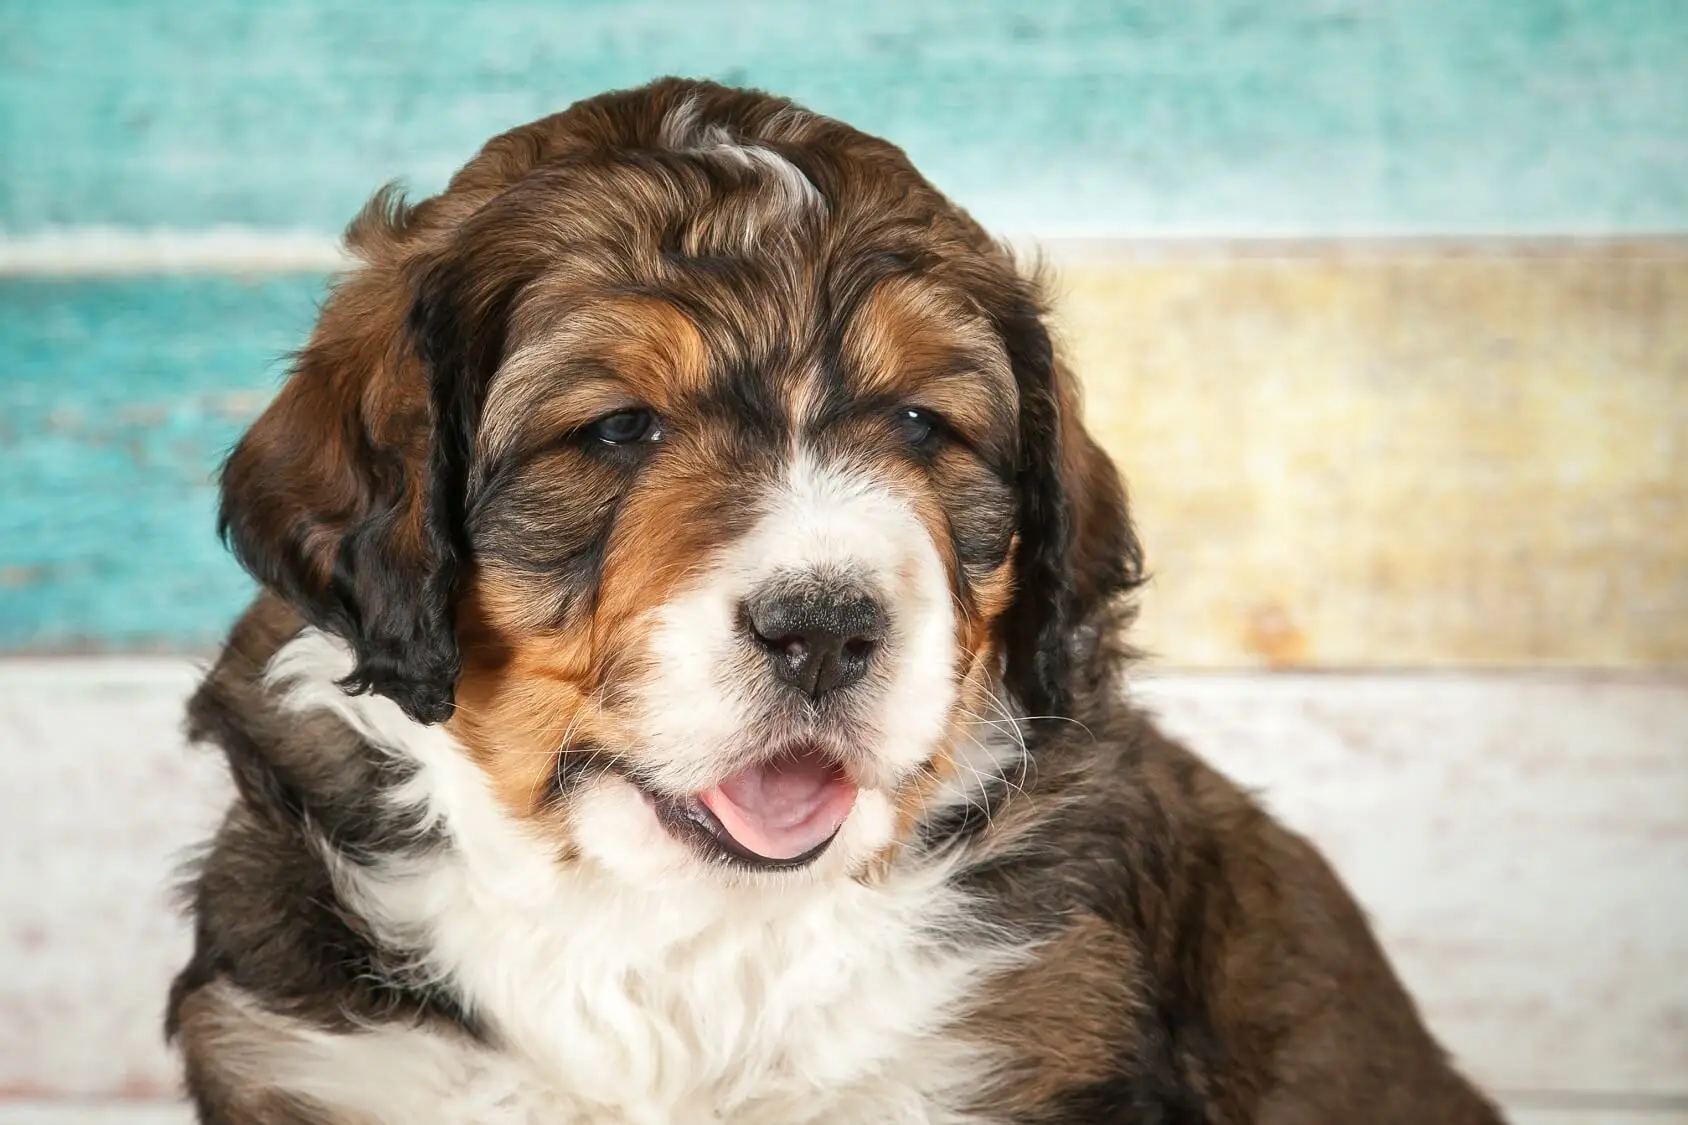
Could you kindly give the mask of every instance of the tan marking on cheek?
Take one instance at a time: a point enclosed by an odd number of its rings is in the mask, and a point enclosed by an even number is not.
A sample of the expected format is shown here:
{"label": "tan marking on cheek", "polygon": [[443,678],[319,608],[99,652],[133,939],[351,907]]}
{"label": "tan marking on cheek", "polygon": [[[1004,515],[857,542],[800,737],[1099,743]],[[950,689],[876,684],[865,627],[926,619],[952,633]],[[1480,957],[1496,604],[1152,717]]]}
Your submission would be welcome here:
{"label": "tan marking on cheek", "polygon": [[996,618],[1007,609],[1013,595],[1015,584],[1015,570],[1013,560],[1018,542],[1017,533],[1011,540],[1009,549],[1003,562],[994,570],[987,575],[975,578],[972,586],[979,617]]}
{"label": "tan marking on cheek", "polygon": [[958,692],[947,719],[945,739],[933,756],[892,794],[895,823],[893,841],[875,858],[877,863],[888,864],[907,843],[941,787],[958,776],[960,768],[954,747],[960,742],[983,739],[993,728],[980,725],[979,717],[996,719],[995,706],[990,699],[992,649],[988,643],[981,651],[971,653],[958,677]]}
{"label": "tan marking on cheek", "polygon": [[988,645],[972,655],[959,679],[959,690],[947,721],[945,740],[933,757],[892,793],[894,828],[892,840],[869,861],[863,879],[870,882],[886,876],[900,853],[912,840],[919,824],[942,786],[959,775],[960,769],[955,750],[956,743],[969,739],[983,739],[994,729],[980,724],[978,717],[997,718],[997,706],[989,697],[991,649]]}
{"label": "tan marking on cheek", "polygon": [[976,657],[993,646],[996,624],[1011,602],[1013,590],[1013,568],[1011,562],[1005,562],[987,577],[974,579],[969,590],[969,611],[965,617],[958,616],[957,631],[957,644]]}
{"label": "tan marking on cheek", "polygon": [[901,850],[908,845],[943,785],[959,776],[960,768],[955,748],[959,742],[984,739],[994,729],[980,723],[980,717],[996,719],[996,705],[989,700],[989,648],[983,652],[974,654],[960,677],[959,690],[948,717],[944,740],[934,755],[893,792],[894,828],[892,841],[873,858],[868,870],[880,874],[887,872]]}
{"label": "tan marking on cheek", "polygon": [[563,629],[539,625],[530,581],[482,567],[470,574],[458,614],[464,666],[457,694],[459,707],[449,725],[487,775],[500,801],[515,814],[551,824],[566,837],[566,811],[546,802],[563,746],[593,746],[612,753],[637,753],[630,731],[637,716],[624,713],[631,700],[620,692],[641,680],[658,609],[708,561],[731,531],[730,521],[708,517],[709,511],[725,508],[734,472],[702,453],[664,450],[660,476],[626,496],[596,581],[591,613]]}
{"label": "tan marking on cheek", "polygon": [[566,745],[615,745],[620,723],[601,704],[606,650],[594,644],[589,623],[567,631],[535,634],[509,628],[508,621],[522,619],[518,591],[477,572],[458,614],[464,667],[457,687],[457,708],[447,726],[486,775],[497,799],[516,816],[555,819],[556,810],[546,806],[561,749]]}
{"label": "tan marking on cheek", "polygon": [[[957,595],[954,604],[956,611],[955,632],[957,647],[972,659],[990,647],[996,620],[1006,608],[1012,593],[1012,566],[1006,561],[985,578],[970,578],[966,599]],[[959,559],[955,556],[946,513],[928,479],[920,471],[905,468],[895,479],[900,494],[906,497],[925,530],[943,566],[949,588],[953,593],[961,588]]]}
{"label": "tan marking on cheek", "polygon": [[[944,783],[954,777],[957,771],[955,754],[951,740],[947,739],[935,755],[894,792],[892,799],[895,816],[895,829],[892,847],[900,847],[908,841],[918,823],[930,807],[930,802]],[[951,739],[955,734],[955,718],[951,719]]]}
{"label": "tan marking on cheek", "polygon": [[[881,881],[890,874],[899,855],[912,841],[916,829],[929,808],[931,800],[945,781],[956,773],[955,758],[950,744],[947,740],[934,755],[890,794],[893,816],[892,839],[868,859],[858,880],[869,885]],[[954,722],[952,718],[951,731],[953,736]]]}
{"label": "tan marking on cheek", "polygon": [[985,724],[1004,719],[1002,701],[995,695],[993,687],[995,647],[987,641],[980,649],[970,652],[964,668],[957,678],[955,699],[949,718],[950,739],[952,743],[982,743],[1001,728]]}
{"label": "tan marking on cheek", "polygon": [[693,465],[668,465],[666,480],[644,487],[620,514],[600,580],[595,626],[601,635],[625,636],[675,595],[683,585],[697,578],[737,529],[733,521],[721,516],[731,508],[730,495],[736,476],[729,467],[710,468],[707,454],[697,454]]}
{"label": "tan marking on cheek", "polygon": [[905,466],[893,477],[897,493],[905,499],[922,525],[928,538],[939,558],[951,587],[955,587],[959,564],[956,555],[947,517],[941,500],[935,493],[931,482],[924,472],[914,466]]}
{"label": "tan marking on cheek", "polygon": [[956,643],[971,653],[976,661],[994,653],[997,624],[1012,602],[1018,580],[1013,561],[1017,554],[1020,538],[1017,531],[1010,539],[1004,561],[988,575],[974,578],[970,586],[969,611],[966,619],[958,622]]}
{"label": "tan marking on cheek", "polygon": [[[959,740],[981,739],[990,729],[978,725],[979,717],[996,718],[997,705],[989,696],[995,650],[994,632],[997,619],[1008,604],[1012,590],[1012,566],[1006,562],[996,572],[972,584],[968,604],[955,600],[955,639],[959,658],[955,661],[958,691],[948,719],[946,740],[933,757],[892,795],[896,821],[894,841],[875,861],[887,864],[908,840],[940,787],[957,773],[954,747]],[[943,507],[925,474],[911,465],[888,466],[884,475],[911,506],[925,530],[945,570],[947,588],[953,593],[958,587],[959,563],[954,554]]]}

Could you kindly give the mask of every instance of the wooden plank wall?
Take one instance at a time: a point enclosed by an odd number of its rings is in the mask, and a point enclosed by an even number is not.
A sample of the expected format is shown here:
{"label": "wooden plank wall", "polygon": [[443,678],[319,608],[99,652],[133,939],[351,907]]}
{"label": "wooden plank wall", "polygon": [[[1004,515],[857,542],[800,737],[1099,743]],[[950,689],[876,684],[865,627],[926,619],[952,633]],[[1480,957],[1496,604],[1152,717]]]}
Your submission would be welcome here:
{"label": "wooden plank wall", "polygon": [[996,229],[1041,235],[1650,234],[1679,230],[1688,195],[1681,173],[1688,31],[1678,0],[1285,0],[1168,4],[1155,0],[852,0],[794,8],[784,0],[570,0],[547,4],[442,0],[344,5],[325,0],[207,0],[188,6],[118,0],[64,0],[0,8],[6,174],[0,178],[0,225],[15,232],[90,227],[203,229],[227,224],[283,232],[338,230],[374,186],[395,177],[432,191],[491,133],[594,93],[675,72],[770,88],[901,143],[932,177]]}
{"label": "wooden plank wall", "polygon": [[1138,634],[1151,656],[1134,689],[1179,732],[1326,848],[1367,907],[1437,1032],[1524,1125],[1688,1123],[1688,483],[1688,9],[1676,0],[1227,0],[1177,5],[1141,0],[862,0],[796,8],[781,0],[419,0],[411,4],[66,1],[0,6],[0,813],[12,845],[0,852],[0,1122],[183,1121],[156,1026],[163,982],[184,946],[164,893],[171,862],[215,816],[221,779],[180,745],[175,721],[194,666],[250,590],[212,535],[210,475],[218,458],[272,392],[339,258],[333,235],[373,188],[392,178],[431,191],[489,134],[603,89],[675,72],[764,85],[892,138],[991,227],[1044,250],[1054,268],[1060,332],[1085,381],[1088,419],[1126,471],[1154,572]]}

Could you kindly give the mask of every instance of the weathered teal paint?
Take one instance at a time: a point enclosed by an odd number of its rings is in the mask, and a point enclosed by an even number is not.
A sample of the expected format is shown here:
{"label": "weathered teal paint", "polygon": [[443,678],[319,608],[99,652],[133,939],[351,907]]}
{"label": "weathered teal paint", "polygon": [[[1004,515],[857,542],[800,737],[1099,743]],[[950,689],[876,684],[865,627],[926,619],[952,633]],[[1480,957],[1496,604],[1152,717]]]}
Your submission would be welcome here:
{"label": "weathered teal paint", "polygon": [[989,224],[1017,231],[1492,233],[1688,231],[1688,5],[1670,0],[894,0],[798,4],[785,0],[557,0],[442,0],[349,4],[320,0],[202,0],[189,4],[119,0],[57,0],[0,6],[0,230],[90,224],[338,229],[373,188],[395,176],[430,191],[489,134],[597,92],[672,71],[767,86],[893,138]]}
{"label": "weathered teal paint", "polygon": [[254,284],[224,279],[153,279],[74,283],[0,281],[0,562],[0,647],[40,649],[198,645],[215,642],[251,588],[215,537],[213,475],[220,458],[273,391],[284,371],[285,354],[306,337],[323,283],[317,278],[276,278]]}
{"label": "weathered teal paint", "polygon": [[[899,141],[941,185],[1002,231],[1275,234],[1688,232],[1688,5],[1678,0],[883,0],[797,5],[784,0],[415,0],[411,2],[61,0],[0,3],[0,235],[79,225],[337,231],[376,185],[396,177],[429,192],[489,134],[596,92],[676,71],[772,88]],[[212,643],[251,588],[213,536],[211,473],[224,450],[274,387],[283,354],[304,339],[321,279],[281,277],[254,284],[226,278],[0,283],[0,648],[177,647]]]}

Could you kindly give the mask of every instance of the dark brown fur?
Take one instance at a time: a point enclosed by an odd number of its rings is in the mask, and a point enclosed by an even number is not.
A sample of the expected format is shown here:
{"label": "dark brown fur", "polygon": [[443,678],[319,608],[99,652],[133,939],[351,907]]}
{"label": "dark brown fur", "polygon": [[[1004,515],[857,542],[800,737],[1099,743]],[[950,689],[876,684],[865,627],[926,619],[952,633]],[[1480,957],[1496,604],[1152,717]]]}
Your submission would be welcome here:
{"label": "dark brown fur", "polygon": [[[259,677],[269,658],[306,623],[345,638],[358,659],[347,689],[388,695],[420,722],[444,722],[483,767],[508,812],[554,828],[569,856],[556,785],[619,736],[616,683],[641,660],[639,622],[686,568],[747,525],[744,499],[774,468],[796,400],[817,405],[817,443],[908,484],[955,585],[964,705],[975,709],[992,668],[1029,714],[1030,765],[995,785],[991,805],[936,822],[921,815],[925,790],[949,765],[941,752],[900,796],[908,852],[957,847],[990,927],[1044,939],[1044,954],[981,997],[963,1032],[1006,1049],[1010,1064],[981,1107],[1016,1121],[1137,1125],[1485,1125],[1500,1119],[1443,1059],[1347,893],[1317,854],[1122,701],[1124,597],[1142,576],[1116,470],[1081,426],[1075,382],[1051,347],[1038,287],[888,144],[759,94],[672,80],[596,99],[492,140],[441,196],[413,206],[380,195],[348,234],[365,265],[338,286],[286,389],[232,454],[224,478],[223,525],[238,556],[268,586],[191,704],[190,731],[225,751],[240,794],[193,882],[196,953],[172,990],[169,1031],[180,1038],[203,1122],[309,1121],[303,1109],[241,1086],[217,1061],[216,982],[231,982],[271,1010],[337,1029],[354,1019],[425,1021],[471,1038],[483,1034],[446,986],[412,980],[336,894],[311,832],[330,837],[347,863],[448,844],[387,812],[380,798],[403,770],[325,714],[283,716]],[[786,208],[727,167],[663,148],[661,122],[687,98],[700,118],[780,152],[826,200],[824,218]],[[626,400],[657,406],[681,434],[658,469],[583,451],[573,434]],[[913,455],[888,430],[884,411],[918,391],[954,431]],[[744,245],[747,222],[767,233]]]}
{"label": "dark brown fur", "polygon": [[1087,729],[1046,735],[1024,784],[1031,800],[1007,800],[982,846],[1003,859],[981,861],[970,876],[1016,923],[1049,933],[1053,953],[1022,972],[1009,999],[991,1004],[977,1019],[982,1031],[1030,1061],[1025,1076],[1000,1094],[1031,1122],[1368,1123],[1491,1125],[1499,1116],[1452,1068],[1429,1035],[1353,901],[1310,844],[1276,824],[1247,797],[1129,707],[1094,697],[1082,716]]}

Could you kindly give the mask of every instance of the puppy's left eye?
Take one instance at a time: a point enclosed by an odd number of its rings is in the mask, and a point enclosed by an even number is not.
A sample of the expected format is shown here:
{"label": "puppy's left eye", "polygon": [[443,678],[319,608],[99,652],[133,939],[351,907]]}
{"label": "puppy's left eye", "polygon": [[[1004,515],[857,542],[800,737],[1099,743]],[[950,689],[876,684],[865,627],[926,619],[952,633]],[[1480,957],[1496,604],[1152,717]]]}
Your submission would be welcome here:
{"label": "puppy's left eye", "polygon": [[915,407],[900,407],[893,414],[899,433],[910,445],[919,447],[928,445],[939,435],[942,425],[942,419],[933,412]]}
{"label": "puppy's left eye", "polygon": [[660,441],[662,437],[660,423],[654,411],[645,408],[620,411],[600,418],[585,427],[587,434],[607,444],[618,445]]}

